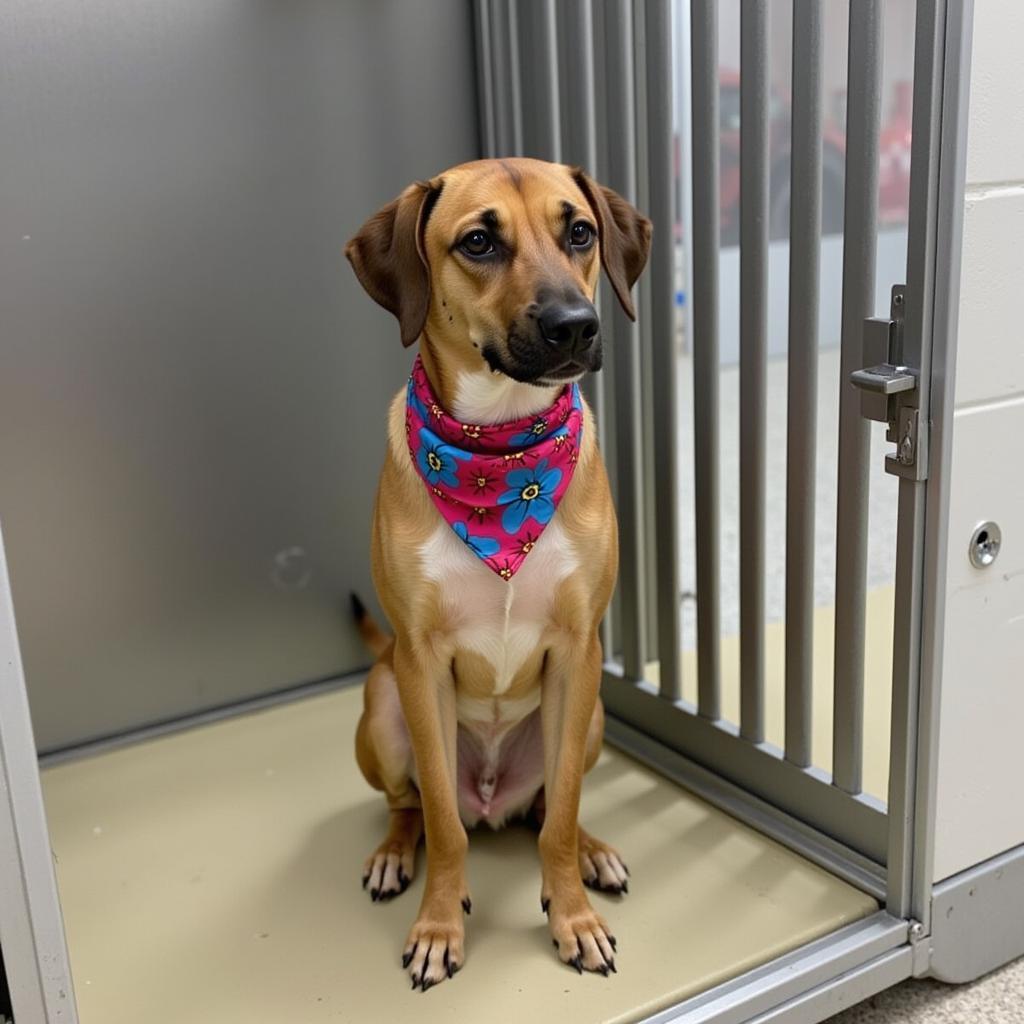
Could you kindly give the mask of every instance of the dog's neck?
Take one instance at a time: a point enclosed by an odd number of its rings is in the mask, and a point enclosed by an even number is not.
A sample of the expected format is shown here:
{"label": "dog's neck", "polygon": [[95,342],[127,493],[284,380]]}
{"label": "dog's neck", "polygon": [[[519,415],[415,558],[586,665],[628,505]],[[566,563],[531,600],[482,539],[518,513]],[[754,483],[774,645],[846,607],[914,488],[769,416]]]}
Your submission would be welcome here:
{"label": "dog's neck", "polygon": [[426,346],[421,346],[421,359],[434,393],[449,414],[462,422],[483,425],[493,425],[535,415],[551,407],[563,389],[563,385],[541,386],[519,382],[501,372],[493,372],[481,361],[480,369],[474,370],[463,367],[447,368],[441,373],[433,354]]}

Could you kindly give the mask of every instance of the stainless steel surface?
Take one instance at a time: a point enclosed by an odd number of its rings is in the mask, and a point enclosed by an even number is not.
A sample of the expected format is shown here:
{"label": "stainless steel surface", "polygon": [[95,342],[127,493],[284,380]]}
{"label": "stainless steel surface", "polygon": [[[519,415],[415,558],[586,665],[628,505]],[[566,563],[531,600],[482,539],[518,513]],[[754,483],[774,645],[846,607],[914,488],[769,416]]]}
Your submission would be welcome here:
{"label": "stainless steel surface", "polygon": [[354,669],[369,661],[344,611],[349,588],[370,594],[367,553],[370,510],[384,447],[385,406],[409,370],[393,320],[361,293],[341,250],[360,222],[412,180],[477,155],[472,28],[467,4],[451,0],[426,5],[306,3],[287,7],[188,0],[166,7],[97,0],[87,17],[67,0],[44,5],[9,4],[0,16],[0,134],[4,141],[0,194],[5,229],[0,245],[4,340],[0,350],[0,498],[38,743],[46,750]]}
{"label": "stainless steel surface", "polygon": [[691,0],[692,136],[701,143],[693,146],[692,292],[694,385],[693,394],[695,519],[697,542],[695,563],[697,600],[698,706],[700,715],[713,720],[721,716],[721,636],[719,432],[719,236],[718,53],[717,0]]}
{"label": "stainless steel surface", "polygon": [[741,735],[755,744],[764,740],[765,471],[767,316],[768,202],[769,176],[768,104],[769,98],[767,0],[747,0],[741,7],[740,35],[740,288],[742,296],[740,315],[740,569],[740,643]]}
{"label": "stainless steel surface", "polygon": [[815,528],[817,383],[822,171],[822,0],[794,0],[793,15],[791,194],[801,199],[790,207],[790,235],[786,528],[785,690],[785,753],[787,760],[802,768],[811,763]]}
{"label": "stainless steel surface", "polygon": [[869,426],[860,414],[858,394],[848,383],[851,374],[861,367],[861,323],[871,314],[873,303],[878,187],[878,162],[882,53],[880,0],[863,0],[849,7],[849,68],[843,256],[842,361],[840,377],[837,530],[836,584],[833,773],[835,785],[848,793],[859,793],[862,785],[864,656],[867,537]]}
{"label": "stainless steel surface", "polygon": [[78,1018],[41,787],[4,548],[4,538],[0,532],[0,908],[0,949],[12,1008],[19,1022],[34,1024],[75,1024]]}
{"label": "stainless steel surface", "polygon": [[648,0],[642,5],[645,12],[645,42],[648,212],[654,226],[649,270],[652,391],[654,438],[654,474],[653,485],[656,561],[657,625],[661,696],[674,700],[682,696],[678,519],[675,505],[678,499],[677,358],[674,334],[675,258],[674,234],[672,100],[672,49],[671,12],[668,0]]}
{"label": "stainless steel surface", "polygon": [[982,523],[975,529],[968,547],[968,551],[971,564],[980,569],[989,568],[997,558],[1002,544],[1002,534],[998,524],[992,521],[987,521]]}
{"label": "stainless steel surface", "polygon": [[[620,605],[618,647],[627,678],[638,679],[644,676],[647,654],[647,622],[648,618],[645,549],[643,433],[639,330],[613,298],[603,307],[610,321],[616,420],[615,438],[605,440],[616,449],[617,514],[619,527],[619,567],[618,590]],[[609,0],[604,4],[605,44],[604,78],[606,90],[607,184],[633,203],[637,201],[634,43],[632,28],[632,6],[629,0]]]}

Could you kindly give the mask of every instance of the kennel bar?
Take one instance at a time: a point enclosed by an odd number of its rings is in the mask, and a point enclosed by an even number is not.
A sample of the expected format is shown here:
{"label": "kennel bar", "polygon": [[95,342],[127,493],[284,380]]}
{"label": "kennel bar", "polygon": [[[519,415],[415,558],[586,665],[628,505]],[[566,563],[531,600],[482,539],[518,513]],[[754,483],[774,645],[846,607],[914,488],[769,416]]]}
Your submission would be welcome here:
{"label": "kennel bar", "polygon": [[707,142],[692,148],[692,272],[693,286],[690,298],[694,336],[691,343],[694,379],[693,404],[694,442],[695,531],[698,538],[695,560],[696,586],[698,712],[712,721],[721,717],[721,598],[719,440],[719,251],[720,245],[719,190],[718,0],[691,0],[692,135]]}
{"label": "kennel bar", "polygon": [[814,544],[807,541],[815,537],[816,444],[822,173],[822,119],[823,21],[822,0],[793,0],[791,194],[801,198],[790,206],[789,335],[788,341],[785,640],[785,759],[802,768],[811,764],[812,696],[813,676]]}
{"label": "kennel bar", "polygon": [[[643,454],[641,448],[643,432],[639,330],[613,298],[607,303],[611,316],[611,350],[609,354],[614,363],[613,381],[617,428],[615,437],[620,545],[619,591],[621,604],[619,643],[624,670],[640,678],[644,673],[647,659],[647,594],[645,546]],[[635,203],[637,186],[635,147],[628,144],[615,144],[612,140],[634,140],[636,132],[635,115],[633,20],[629,0],[609,0],[605,5],[605,65],[607,165],[604,169],[609,186]]]}
{"label": "kennel bar", "polygon": [[850,794],[860,793],[862,786],[867,543],[870,431],[868,422],[861,417],[859,395],[848,383],[851,374],[862,366],[862,335],[864,319],[873,314],[875,280],[882,41],[881,0],[865,0],[850,5],[849,18],[847,140],[845,182],[839,419],[837,517],[836,536],[841,539],[836,548],[833,755],[833,779],[836,786]]}
{"label": "kennel bar", "polygon": [[740,338],[740,526],[740,731],[743,738],[754,744],[764,741],[764,683],[766,450],[768,200],[768,41],[766,0],[747,0],[740,8]]}
{"label": "kennel bar", "polygon": [[651,333],[652,393],[654,440],[654,519],[657,554],[656,573],[658,652],[661,696],[672,702],[681,698],[682,688],[679,552],[677,506],[679,489],[677,393],[677,354],[674,339],[674,276],[675,252],[672,177],[673,154],[672,83],[672,30],[670,5],[667,1],[642,4],[646,17],[645,59],[646,82],[648,213],[654,226],[649,264],[650,316],[641,329]]}

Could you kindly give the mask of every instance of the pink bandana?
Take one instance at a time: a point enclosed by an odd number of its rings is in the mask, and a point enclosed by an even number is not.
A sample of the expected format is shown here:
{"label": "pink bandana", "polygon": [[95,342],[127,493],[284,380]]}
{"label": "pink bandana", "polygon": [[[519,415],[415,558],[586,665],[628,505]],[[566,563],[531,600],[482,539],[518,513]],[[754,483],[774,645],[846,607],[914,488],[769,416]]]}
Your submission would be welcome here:
{"label": "pink bandana", "polygon": [[538,415],[496,425],[461,424],[443,410],[434,395],[420,359],[416,357],[407,391],[406,428],[412,460],[440,514],[471,551],[507,582],[516,573],[551,519],[571,480],[577,463],[582,427],[582,406],[578,384],[568,385],[549,409]]}

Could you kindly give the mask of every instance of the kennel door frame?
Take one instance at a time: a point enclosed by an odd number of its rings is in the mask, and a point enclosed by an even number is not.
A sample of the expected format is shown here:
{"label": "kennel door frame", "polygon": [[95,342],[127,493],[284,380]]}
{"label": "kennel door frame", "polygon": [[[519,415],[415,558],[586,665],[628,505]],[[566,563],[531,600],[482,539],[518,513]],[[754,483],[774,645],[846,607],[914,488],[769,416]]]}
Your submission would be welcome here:
{"label": "kennel door frame", "polygon": [[0,527],[0,902],[5,910],[0,916],[0,941],[15,1020],[52,1024],[77,1024],[78,1017],[39,773],[2,532]]}
{"label": "kennel door frame", "polygon": [[[639,288],[640,324],[622,345],[617,322],[610,370],[596,386],[622,537],[622,582],[603,634],[608,656],[602,686],[609,740],[872,894],[898,919],[914,919],[928,931],[948,484],[973,0],[916,0],[912,161],[903,361],[919,370],[923,383],[911,398],[922,423],[919,466],[899,483],[890,778],[887,805],[860,790],[867,431],[853,386],[843,383],[841,485],[852,509],[839,513],[858,539],[837,557],[837,628],[839,642],[833,776],[807,763],[807,667],[794,650],[787,659],[787,705],[801,724],[787,732],[786,751],[763,742],[759,687],[763,686],[760,570],[744,574],[740,606],[747,608],[740,724],[721,720],[718,639],[718,479],[709,457],[718,447],[716,264],[719,237],[716,145],[681,145],[691,160],[680,170],[685,190],[693,189],[692,224],[686,225],[695,338],[696,511],[703,538],[698,555],[698,706],[681,700],[675,495],[675,415],[672,327],[675,204],[671,188],[673,38],[689,41],[693,134],[717,134],[717,5],[715,0],[571,0],[520,7],[509,0],[475,0],[479,60],[481,131],[486,156],[521,154],[573,163],[596,154],[596,172],[645,208],[655,224],[650,279]],[[862,368],[862,324],[871,313],[876,215],[882,0],[863,0],[851,9],[850,82],[846,186],[844,250],[843,371]],[[755,442],[763,412],[764,303],[755,302],[741,329],[741,375],[745,410],[741,436],[755,468],[761,457]],[[820,58],[820,0],[795,0],[794,97],[812,118],[821,116],[812,61]],[[755,72],[741,77],[741,103],[754,119],[766,111],[764,0],[744,0],[740,50]],[[764,194],[750,185],[741,209],[741,242],[748,245],[745,288],[762,293]],[[820,236],[820,199],[813,194],[809,210],[795,211],[792,230],[809,262],[809,240]],[[755,186],[764,176],[764,125],[742,136],[749,155],[740,175]],[[763,481],[754,476],[746,486],[746,535],[763,532]],[[543,57],[545,90],[532,88],[524,39]],[[596,84],[593,107],[578,118],[565,101]],[[786,599],[806,623],[806,582]],[[657,657],[662,672],[655,684],[642,668]],[[796,125],[795,145],[806,149],[813,134]],[[808,416],[806,395],[802,410],[790,411],[790,430]],[[812,152],[796,174],[815,175]],[[568,61],[569,48],[587,50],[587,59]]]}

